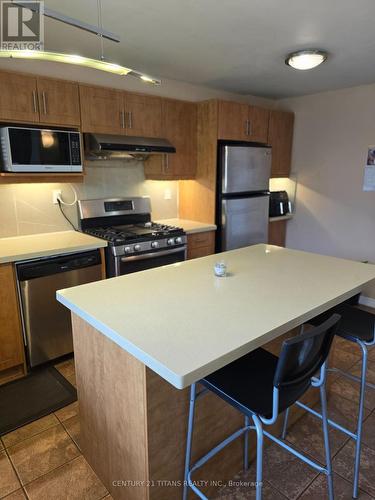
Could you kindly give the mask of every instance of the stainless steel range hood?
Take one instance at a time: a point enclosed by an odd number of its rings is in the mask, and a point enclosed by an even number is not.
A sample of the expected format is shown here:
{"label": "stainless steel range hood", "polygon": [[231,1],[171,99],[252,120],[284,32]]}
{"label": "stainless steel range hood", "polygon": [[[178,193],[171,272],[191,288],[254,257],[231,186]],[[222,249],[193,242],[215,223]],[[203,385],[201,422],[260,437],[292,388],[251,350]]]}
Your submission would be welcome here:
{"label": "stainless steel range hood", "polygon": [[85,155],[87,159],[95,160],[96,159],[128,159],[134,158],[142,160],[146,158],[151,154],[162,154],[175,153],[176,149],[168,140],[155,138],[136,137],[121,135],[98,134],[86,133],[84,135]]}

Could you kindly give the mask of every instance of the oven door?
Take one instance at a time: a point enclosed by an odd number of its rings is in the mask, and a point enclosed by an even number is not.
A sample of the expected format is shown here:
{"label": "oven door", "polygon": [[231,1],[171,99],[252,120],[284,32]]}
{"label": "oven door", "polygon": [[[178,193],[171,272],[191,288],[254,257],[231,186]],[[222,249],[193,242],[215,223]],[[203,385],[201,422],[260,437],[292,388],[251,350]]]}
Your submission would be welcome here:
{"label": "oven door", "polygon": [[166,250],[162,250],[139,255],[116,257],[115,268],[115,276],[123,275],[145,270],[162,266],[179,262],[186,260],[186,245]]}

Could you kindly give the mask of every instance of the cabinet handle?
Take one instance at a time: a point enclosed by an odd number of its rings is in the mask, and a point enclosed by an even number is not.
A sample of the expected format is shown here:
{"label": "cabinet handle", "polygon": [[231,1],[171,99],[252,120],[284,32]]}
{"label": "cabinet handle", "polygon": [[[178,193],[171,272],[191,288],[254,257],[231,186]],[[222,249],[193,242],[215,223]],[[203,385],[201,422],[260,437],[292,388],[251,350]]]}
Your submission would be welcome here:
{"label": "cabinet handle", "polygon": [[128,112],[129,116],[128,127],[130,130],[132,127],[132,111],[130,111]]}
{"label": "cabinet handle", "polygon": [[248,134],[249,136],[252,135],[252,128],[251,124],[252,125],[250,120],[248,120]]}
{"label": "cabinet handle", "polygon": [[121,127],[121,128],[125,129],[125,112],[126,111],[122,110],[120,111]]}
{"label": "cabinet handle", "polygon": [[164,154],[163,157],[163,161],[162,170],[163,174],[166,174],[169,168],[169,163],[168,154]]}
{"label": "cabinet handle", "polygon": [[47,114],[47,110],[46,95],[44,90],[42,93],[43,110],[44,114]]}
{"label": "cabinet handle", "polygon": [[32,92],[33,107],[34,113],[37,113],[38,111],[37,106],[37,102],[36,93],[34,89]]}

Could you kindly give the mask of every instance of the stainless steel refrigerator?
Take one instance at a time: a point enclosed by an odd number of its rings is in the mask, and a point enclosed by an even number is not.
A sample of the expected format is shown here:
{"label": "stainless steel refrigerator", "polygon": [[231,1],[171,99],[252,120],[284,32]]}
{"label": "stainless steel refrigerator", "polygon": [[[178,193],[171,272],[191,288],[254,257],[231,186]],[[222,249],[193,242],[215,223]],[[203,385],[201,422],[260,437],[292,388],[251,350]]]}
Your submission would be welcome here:
{"label": "stainless steel refrigerator", "polygon": [[224,251],[243,247],[259,243],[266,243],[268,239],[269,197],[269,181],[271,169],[271,148],[265,146],[228,143],[219,143],[218,152],[218,178],[216,212],[216,221],[218,228],[216,246],[216,251]]}

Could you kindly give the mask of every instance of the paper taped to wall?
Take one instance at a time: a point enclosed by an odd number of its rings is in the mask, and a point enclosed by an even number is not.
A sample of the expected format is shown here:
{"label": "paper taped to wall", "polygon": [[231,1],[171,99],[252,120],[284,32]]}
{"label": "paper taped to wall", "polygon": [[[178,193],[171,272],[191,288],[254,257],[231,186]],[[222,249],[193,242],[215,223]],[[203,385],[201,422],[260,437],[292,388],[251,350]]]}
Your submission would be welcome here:
{"label": "paper taped to wall", "polygon": [[363,192],[364,191],[375,191],[375,165],[368,165],[364,167]]}

